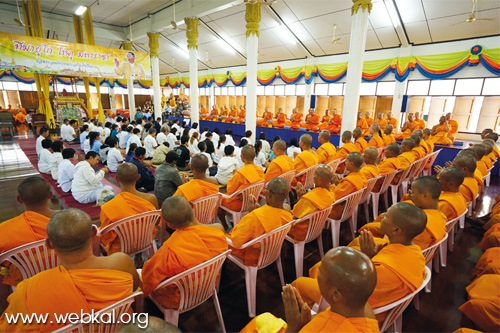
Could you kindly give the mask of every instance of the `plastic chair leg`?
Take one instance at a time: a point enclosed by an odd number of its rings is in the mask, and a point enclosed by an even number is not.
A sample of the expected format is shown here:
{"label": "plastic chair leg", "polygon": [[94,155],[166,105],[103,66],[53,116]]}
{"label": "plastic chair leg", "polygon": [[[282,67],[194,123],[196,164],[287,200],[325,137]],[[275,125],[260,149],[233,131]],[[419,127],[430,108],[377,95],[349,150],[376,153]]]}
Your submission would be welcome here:
{"label": "plastic chair leg", "polygon": [[249,317],[253,318],[256,314],[256,287],[257,271],[257,267],[247,266],[246,265],[245,270],[246,289],[247,295],[248,309],[249,313]]}
{"label": "plastic chair leg", "polygon": [[337,247],[339,246],[340,228],[340,222],[335,220],[330,220],[331,224],[332,238],[332,244],[333,248]]}
{"label": "plastic chair leg", "polygon": [[419,294],[415,295],[412,302],[416,310],[418,311],[420,310],[419,303]]}
{"label": "plastic chair leg", "polygon": [[298,278],[303,276],[303,260],[305,243],[304,242],[294,243],[294,253],[295,261],[296,273],[296,277]]}
{"label": "plastic chair leg", "polygon": [[233,227],[237,225],[236,224],[240,221],[242,214],[240,213],[234,213],[232,214],[233,218]]}
{"label": "plastic chair leg", "polygon": [[450,230],[449,234],[448,243],[448,250],[451,252],[453,252],[454,241],[454,237],[455,233],[454,227]]}
{"label": "plastic chair leg", "polygon": [[174,326],[178,326],[179,312],[178,310],[170,309],[165,309],[164,316],[165,321],[166,321],[174,325]]}
{"label": "plastic chair leg", "polygon": [[459,219],[459,223],[460,229],[464,229],[465,225],[465,215],[464,215]]}
{"label": "plastic chair leg", "polygon": [[398,186],[390,186],[391,190],[392,198],[392,204],[393,204],[397,203],[398,193]]}
{"label": "plastic chair leg", "polygon": [[[432,279],[432,275],[431,276],[431,277],[428,283],[425,287],[425,291],[426,293],[430,293],[431,291],[431,285]],[[432,274],[432,261],[428,263],[427,266],[430,269],[431,273]],[[433,260],[435,260],[438,258],[433,258]],[[418,297],[418,294],[415,296]]]}
{"label": "plastic chair leg", "polygon": [[227,332],[226,331],[222,314],[220,304],[218,298],[217,291],[214,289],[212,297],[213,299],[214,304],[221,329],[223,333]]}
{"label": "plastic chair leg", "polygon": [[393,325],[394,325],[394,327],[393,329],[395,333],[399,333],[402,332],[402,315],[404,314],[401,314],[401,315],[397,317]]}
{"label": "plastic chair leg", "polygon": [[276,261],[277,266],[280,279],[281,285],[283,286],[285,285],[283,272],[281,260],[281,256],[278,256],[278,257]]}
{"label": "plastic chair leg", "polygon": [[322,239],[322,234],[320,234],[317,239],[318,247],[320,255],[321,260],[324,256],[324,249]]}
{"label": "plastic chair leg", "polygon": [[380,194],[378,193],[373,193],[371,197],[372,199],[372,208],[374,219],[377,215],[378,217],[379,204],[379,200]]}
{"label": "plastic chair leg", "polygon": [[370,221],[369,211],[368,204],[369,199],[362,205],[364,206],[364,210],[366,219],[366,223],[369,223]]}
{"label": "plastic chair leg", "polygon": [[[385,208],[386,210],[384,211],[387,211],[389,206],[388,203],[388,189],[384,194],[384,200]],[[377,215],[378,217],[378,213],[377,211]],[[374,219],[376,218],[374,215]]]}
{"label": "plastic chair leg", "polygon": [[357,209],[356,207],[355,211],[349,220],[349,221],[351,232],[352,239],[355,239],[356,228],[357,224]]}
{"label": "plastic chair leg", "polygon": [[442,243],[439,247],[438,251],[439,251],[440,260],[441,264],[441,267],[446,267],[447,263],[447,245],[446,243]]}

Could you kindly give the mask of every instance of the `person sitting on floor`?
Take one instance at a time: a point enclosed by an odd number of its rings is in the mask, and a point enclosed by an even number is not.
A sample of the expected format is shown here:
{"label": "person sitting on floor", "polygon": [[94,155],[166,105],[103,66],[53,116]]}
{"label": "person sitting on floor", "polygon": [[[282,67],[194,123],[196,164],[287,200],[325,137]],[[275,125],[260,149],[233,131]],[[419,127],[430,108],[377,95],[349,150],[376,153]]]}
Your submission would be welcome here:
{"label": "person sitting on floor", "polygon": [[108,150],[107,157],[107,165],[109,169],[109,171],[114,173],[117,172],[117,169],[120,164],[123,163],[123,157],[122,153],[118,148],[118,143],[117,139],[113,138],[109,137],[111,138],[107,138],[107,142],[109,145],[110,149]]}
{"label": "person sitting on floor", "polygon": [[[22,332],[51,332],[67,324],[55,319],[68,314],[80,316],[83,312],[88,313],[101,310],[129,296],[139,287],[141,283],[135,267],[129,256],[123,253],[116,253],[107,257],[97,257],[93,255],[91,238],[93,234],[91,219],[85,212],[72,208],[60,211],[52,217],[47,225],[47,246],[53,249],[60,262],[59,266],[41,272],[17,285],[15,292],[9,298],[9,305],[0,319],[0,331],[5,332],[17,331]],[[20,320],[16,324],[7,322],[7,315],[14,316],[18,314],[25,316],[33,314],[41,315],[47,313],[49,319],[43,323],[35,322],[25,323]]]}
{"label": "person sitting on floor", "polygon": [[102,168],[96,173],[93,168],[93,167],[97,165],[99,161],[99,155],[93,151],[89,151],[85,156],[85,160],[80,162],[75,166],[74,173],[74,178],[72,182],[71,193],[77,202],[84,204],[95,202],[100,194],[105,190],[113,192],[113,188],[108,185],[102,185],[101,181],[108,172],[107,167]]}
{"label": "person sitting on floor", "polygon": [[75,150],[71,148],[65,148],[62,152],[63,161],[59,164],[58,171],[58,183],[61,188],[63,192],[67,192],[71,191],[72,183],[74,176],[74,172],[75,166],[72,162],[75,158]]}
{"label": "person sitting on floor", "polygon": [[40,135],[37,137],[36,142],[36,151],[38,158],[43,148],[42,145],[42,141],[48,138],[49,136],[49,132],[48,128],[45,127],[41,127],[39,131]]}
{"label": "person sitting on floor", "polygon": [[[122,219],[146,212],[155,210],[159,207],[157,199],[153,194],[143,193],[136,190],[135,186],[137,181],[140,177],[136,166],[130,163],[124,163],[118,167],[116,177],[122,191],[112,199],[101,206],[100,219],[101,223],[100,230]],[[121,247],[120,240],[114,231],[101,236],[101,242],[107,250],[107,254],[109,255],[120,251]],[[156,227],[153,233],[153,240],[156,234]]]}
{"label": "person sitting on floor", "polygon": [[223,185],[227,185],[231,178],[240,167],[238,160],[234,156],[234,150],[235,150],[234,146],[228,145],[224,147],[224,157],[221,158],[217,166],[217,171],[216,178],[219,184]]}
{"label": "person sitting on floor", "polygon": [[52,157],[52,153],[50,151],[52,144],[52,140],[50,139],[44,139],[42,142],[42,149],[39,154],[38,165],[38,169],[40,173],[49,174],[51,174],[51,167],[50,162]]}
{"label": "person sitting on floor", "polygon": [[58,178],[58,169],[59,165],[63,160],[62,151],[64,146],[63,141],[59,140],[52,142],[51,148],[53,152],[51,156],[50,163],[50,169],[52,177],[56,182]]}
{"label": "person sitting on floor", "polygon": [[155,178],[151,171],[147,168],[143,161],[146,155],[146,149],[142,147],[138,147],[135,151],[135,154],[130,163],[131,163],[137,167],[140,177],[136,183],[136,188],[139,189],[143,188],[147,192],[154,191]]}
{"label": "person sitting on floor", "polygon": [[380,170],[377,164],[379,153],[378,149],[374,147],[368,147],[365,151],[363,155],[363,162],[366,164],[360,169],[360,173],[368,180],[376,177],[380,175]]}

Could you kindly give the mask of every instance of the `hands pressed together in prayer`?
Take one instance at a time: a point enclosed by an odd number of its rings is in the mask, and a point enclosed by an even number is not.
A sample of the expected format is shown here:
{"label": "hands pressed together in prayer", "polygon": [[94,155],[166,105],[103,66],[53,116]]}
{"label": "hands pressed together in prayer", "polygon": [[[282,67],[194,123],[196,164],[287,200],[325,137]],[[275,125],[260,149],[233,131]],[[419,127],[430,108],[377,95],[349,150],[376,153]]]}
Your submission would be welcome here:
{"label": "hands pressed together in prayer", "polygon": [[385,244],[376,244],[374,240],[374,238],[370,231],[366,230],[362,230],[359,237],[360,249],[360,250],[370,258],[373,258],[381,249],[387,245],[387,243]]}
{"label": "hands pressed together in prayer", "polygon": [[332,178],[332,185],[333,183],[336,187],[339,184],[340,180],[340,179],[335,173]]}
{"label": "hands pressed together in prayer", "polygon": [[311,318],[311,310],[307,304],[303,301],[301,296],[295,287],[287,284],[283,288],[282,297],[285,311],[285,315],[287,327],[286,333],[295,333],[300,331],[306,324],[310,322]]}
{"label": "hands pressed together in prayer", "polygon": [[249,207],[249,212],[250,212],[258,208],[260,208],[260,203],[259,205],[258,200],[255,196],[251,195],[250,194],[249,200],[249,204],[248,209]]}
{"label": "hands pressed together in prayer", "polygon": [[297,198],[299,199],[304,195],[308,192],[307,191],[300,182],[298,182],[295,189],[296,190]]}
{"label": "hands pressed together in prayer", "polygon": [[189,182],[189,178],[188,174],[184,173],[182,173],[181,176],[182,181],[184,184],[188,182]]}

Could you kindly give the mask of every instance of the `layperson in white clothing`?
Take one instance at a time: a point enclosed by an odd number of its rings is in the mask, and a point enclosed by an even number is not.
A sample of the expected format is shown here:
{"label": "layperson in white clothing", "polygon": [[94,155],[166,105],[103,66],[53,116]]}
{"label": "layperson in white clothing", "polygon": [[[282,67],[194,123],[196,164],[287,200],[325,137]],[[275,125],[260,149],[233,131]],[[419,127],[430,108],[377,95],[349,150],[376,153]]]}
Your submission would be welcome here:
{"label": "layperson in white clothing", "polygon": [[155,138],[156,136],[156,129],[154,128],[150,128],[149,131],[149,135],[146,136],[144,140],[144,147],[146,150],[146,159],[149,159],[153,157],[155,148],[159,145],[158,144]]}
{"label": "layperson in white clothing", "polygon": [[107,165],[110,172],[112,172],[116,173],[117,171],[118,166],[123,162],[123,158],[122,154],[118,148],[117,141],[117,140],[113,138],[109,138],[108,141],[107,141],[110,147],[107,157]]}
{"label": "layperson in white clothing", "polygon": [[59,164],[58,171],[58,183],[61,188],[65,193],[71,191],[72,183],[74,176],[74,171],[75,167],[72,162],[75,157],[75,150],[71,148],[65,148],[62,152],[63,161]]}
{"label": "layperson in white clothing", "polygon": [[269,143],[266,139],[266,136],[264,132],[261,132],[259,136],[259,139],[262,143],[262,150],[261,150],[267,160],[268,156],[269,157],[271,151],[271,147]]}
{"label": "layperson in white clothing", "polygon": [[127,154],[131,143],[133,143],[137,144],[137,147],[142,147],[141,141],[139,136],[140,132],[140,129],[136,128],[133,129],[133,134],[132,134],[127,142],[126,151]]}
{"label": "layperson in white clothing", "polygon": [[213,165],[213,162],[211,156],[206,151],[207,148],[205,143],[203,142],[199,142],[198,144],[198,148],[201,154],[206,156],[208,161],[208,166],[209,166],[206,171],[206,176],[209,177],[210,175],[210,169]]}
{"label": "layperson in white clothing", "polygon": [[42,150],[40,151],[38,163],[38,168],[40,173],[43,173],[50,174],[51,170],[50,166],[50,162],[52,154],[49,149],[50,149],[52,144],[52,140],[50,139],[46,139],[42,140]]}
{"label": "layperson in white clothing", "polygon": [[215,148],[216,147],[217,147],[219,143],[220,136],[220,132],[218,128],[215,128],[213,132],[212,133],[212,138],[211,140]]}
{"label": "layperson in white clothing", "polygon": [[235,142],[233,138],[232,137],[232,133],[233,133],[231,128],[228,128],[225,133],[226,137],[226,145],[230,145],[235,146]]}
{"label": "layperson in white clothing", "polygon": [[234,146],[230,145],[224,147],[225,157],[221,158],[218,164],[216,178],[220,185],[226,185],[231,178],[239,167],[239,163],[233,156],[234,150]]}
{"label": "layperson in white clothing", "polygon": [[167,137],[168,127],[164,126],[162,126],[160,130],[160,133],[157,134],[156,138],[158,145],[161,145],[168,140]]}
{"label": "layperson in white clothing", "polygon": [[85,160],[78,163],[75,167],[71,191],[74,199],[83,204],[94,202],[96,202],[98,195],[105,190],[109,190],[113,192],[113,188],[110,186],[106,186],[102,185],[101,181],[104,177],[104,176],[108,171],[107,167],[102,168],[99,172],[96,173],[93,168],[99,161],[99,154],[93,151],[89,151],[85,156]]}
{"label": "layperson in white clothing", "polygon": [[63,122],[60,127],[60,133],[62,140],[68,141],[67,138],[67,131],[70,126],[69,125],[69,121],[68,119],[64,119]]}
{"label": "layperson in white clothing", "polygon": [[40,136],[37,138],[36,143],[36,152],[39,157],[39,155],[43,148],[42,147],[42,142],[43,140],[48,138],[49,134],[49,132],[47,128],[46,127],[42,127],[40,130]]}
{"label": "layperson in white clothing", "polygon": [[170,132],[167,136],[167,141],[169,145],[170,150],[172,150],[175,148],[177,139],[176,134],[177,130],[176,128],[172,128]]}
{"label": "layperson in white clothing", "polygon": [[201,132],[200,142],[204,141],[206,139],[206,135],[209,131],[209,128],[208,127],[204,127],[202,134]]}
{"label": "layperson in white clothing", "polygon": [[61,140],[57,140],[52,143],[51,148],[53,152],[51,156],[50,163],[51,174],[53,179],[57,181],[58,175],[58,167],[59,165],[63,160],[62,152],[63,148],[63,143]]}
{"label": "layperson in white clothing", "polygon": [[132,126],[128,126],[125,124],[121,126],[122,131],[120,133],[119,144],[119,148],[122,149],[126,149],[127,147],[127,143],[129,139],[132,134],[133,127]]}
{"label": "layperson in white clothing", "polygon": [[181,127],[179,125],[179,121],[177,118],[175,121],[174,119],[173,125],[171,127],[173,130],[175,127],[176,131],[175,134],[177,138],[179,138],[181,134]]}

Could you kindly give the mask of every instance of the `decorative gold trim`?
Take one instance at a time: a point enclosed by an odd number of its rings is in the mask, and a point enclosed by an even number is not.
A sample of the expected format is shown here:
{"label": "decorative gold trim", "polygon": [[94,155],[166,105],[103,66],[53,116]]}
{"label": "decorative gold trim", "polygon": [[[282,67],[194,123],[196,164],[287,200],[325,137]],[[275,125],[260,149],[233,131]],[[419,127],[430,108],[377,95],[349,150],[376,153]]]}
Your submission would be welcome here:
{"label": "decorative gold trim", "polygon": [[245,19],[247,23],[246,26],[247,29],[246,34],[247,39],[252,34],[258,37],[260,36],[259,27],[260,29],[261,11],[261,7],[260,3],[252,3],[246,2],[246,8]]}
{"label": "decorative gold trim", "polygon": [[370,15],[373,4],[372,6],[371,0],[352,0],[354,4],[353,5],[351,9],[351,15],[353,15],[358,12],[358,10],[361,6],[363,12],[366,9],[368,9],[368,12]]}
{"label": "decorative gold trim", "polygon": [[190,49],[198,49],[197,41],[198,35],[199,37],[198,29],[199,19],[195,17],[190,17],[188,18],[184,18],[184,21],[186,25],[187,48]]}
{"label": "decorative gold trim", "polygon": [[149,43],[150,55],[152,57],[158,57],[159,45],[159,40],[158,42],[159,37],[159,33],[155,32],[147,32],[147,35],[149,39]]}
{"label": "decorative gold trim", "polygon": [[125,42],[125,41],[121,43],[123,47],[124,50],[132,50],[132,43],[130,42]]}

